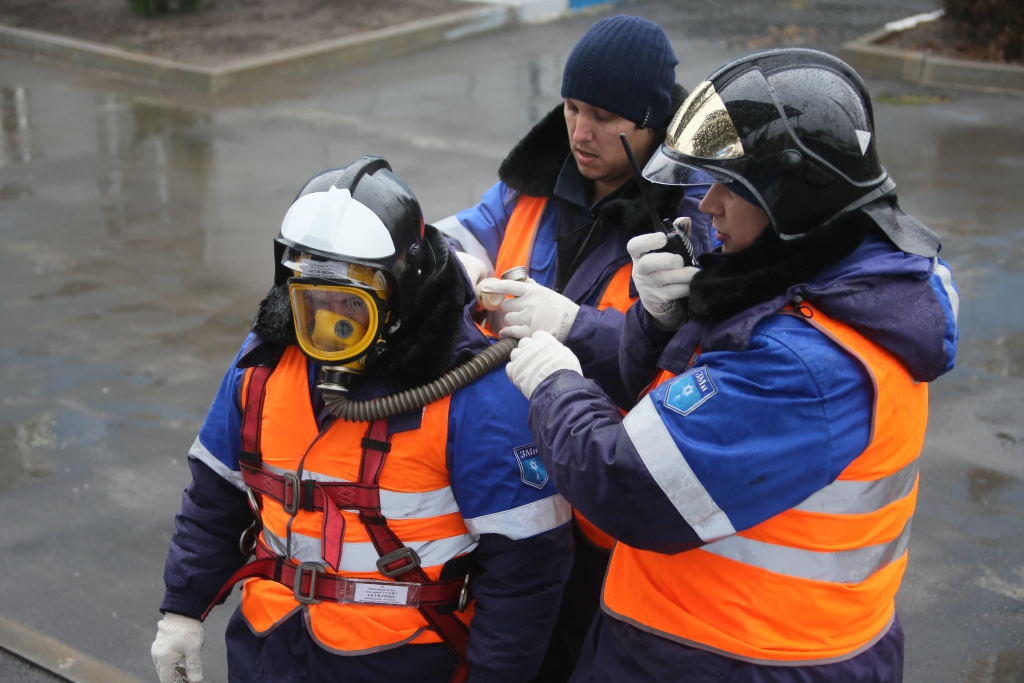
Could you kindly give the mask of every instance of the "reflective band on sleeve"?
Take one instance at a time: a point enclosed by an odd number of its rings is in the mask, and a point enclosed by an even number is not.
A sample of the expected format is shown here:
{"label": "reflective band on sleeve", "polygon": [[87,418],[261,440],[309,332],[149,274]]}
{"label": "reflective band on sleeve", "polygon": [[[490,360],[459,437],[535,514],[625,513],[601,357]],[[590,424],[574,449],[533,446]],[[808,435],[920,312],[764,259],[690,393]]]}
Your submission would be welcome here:
{"label": "reflective band on sleeve", "polygon": [[774,573],[799,578],[826,582],[854,584],[859,583],[897,559],[906,551],[909,542],[912,520],[908,520],[899,536],[887,543],[844,551],[830,552],[818,552],[770,544],[738,536],[732,536],[701,547],[697,550],[707,552],[751,566],[761,568]]}
{"label": "reflective band on sleeve", "polygon": [[934,261],[933,273],[938,276],[949,299],[952,311],[955,324],[958,318],[959,296],[952,283],[952,275],[948,268],[935,257]]}
{"label": "reflective band on sleeve", "polygon": [[198,436],[190,449],[188,455],[204,463],[220,476],[240,490],[245,491],[246,487],[240,471],[232,470],[214,456],[201,442]]}
{"label": "reflective band on sleeve", "polygon": [[898,471],[882,479],[871,481],[857,481],[837,480],[813,494],[793,509],[802,511],[835,514],[864,514],[874,512],[902,499],[911,493],[917,480],[919,468],[918,460],[916,459]]}
{"label": "reflective band on sleeve", "polygon": [[509,510],[464,520],[467,529],[476,537],[488,533],[499,534],[513,540],[517,540],[533,536],[548,531],[572,520],[572,508],[561,495],[556,494],[547,498]]}
{"label": "reflective band on sleeve", "polygon": [[[468,534],[430,541],[406,542],[406,546],[416,551],[424,567],[441,565],[454,557],[472,551],[477,545],[475,538]],[[291,532],[290,555],[285,539],[277,536],[265,528],[262,535],[269,548],[279,555],[287,556],[298,562],[323,563],[320,539]],[[343,543],[340,571],[355,572],[377,572],[378,553],[372,543],[347,543]]]}
{"label": "reflective band on sleeve", "polygon": [[703,486],[676,445],[648,395],[624,418],[623,425],[633,445],[653,478],[686,521],[704,541],[710,541],[734,534],[735,530],[727,515],[721,510]]}
{"label": "reflective band on sleeve", "polygon": [[459,241],[465,252],[483,261],[487,266],[491,274],[494,275],[494,265],[486,250],[477,238],[453,215],[434,223],[434,227],[443,234]]}
{"label": "reflective band on sleeve", "polygon": [[[417,493],[397,492],[380,488],[381,512],[388,519],[422,519],[458,512],[460,511],[450,486],[439,489]],[[314,480],[322,482],[346,482],[346,480],[308,471],[303,471],[303,480]],[[279,475],[290,471],[263,463],[263,467],[267,470]]]}

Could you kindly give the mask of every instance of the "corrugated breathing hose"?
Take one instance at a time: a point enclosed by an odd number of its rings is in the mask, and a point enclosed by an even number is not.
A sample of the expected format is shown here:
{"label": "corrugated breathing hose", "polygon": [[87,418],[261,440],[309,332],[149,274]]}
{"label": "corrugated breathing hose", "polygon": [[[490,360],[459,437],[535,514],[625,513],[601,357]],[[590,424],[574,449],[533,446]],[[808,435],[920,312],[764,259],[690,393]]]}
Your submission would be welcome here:
{"label": "corrugated breathing hose", "polygon": [[366,401],[350,401],[342,392],[324,391],[324,399],[328,410],[338,418],[351,422],[358,422],[378,420],[417,409],[453,393],[482,377],[497,367],[507,362],[513,349],[517,347],[518,339],[502,339],[476,355],[471,359],[430,383],[380,398]]}

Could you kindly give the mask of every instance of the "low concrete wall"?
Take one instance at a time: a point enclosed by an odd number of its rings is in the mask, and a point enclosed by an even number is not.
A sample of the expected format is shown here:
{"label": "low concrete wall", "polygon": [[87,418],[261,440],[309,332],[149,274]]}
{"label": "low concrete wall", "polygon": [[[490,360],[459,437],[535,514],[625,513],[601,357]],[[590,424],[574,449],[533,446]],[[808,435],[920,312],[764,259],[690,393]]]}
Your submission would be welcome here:
{"label": "low concrete wall", "polygon": [[215,94],[248,87],[265,80],[287,77],[302,77],[329,71],[350,65],[398,55],[433,44],[454,40],[472,34],[498,29],[515,21],[515,14],[507,5],[495,5],[472,8],[391,27],[235,61],[215,67],[198,66],[138,54],[96,43],[35,31],[0,26],[0,49],[35,57],[69,63],[163,86]]}
{"label": "low concrete wall", "polygon": [[842,46],[838,55],[862,74],[902,80],[922,85],[985,92],[1024,95],[1024,67],[945,58],[932,55],[924,52],[901,50],[876,44],[895,32],[884,29],[863,36]]}

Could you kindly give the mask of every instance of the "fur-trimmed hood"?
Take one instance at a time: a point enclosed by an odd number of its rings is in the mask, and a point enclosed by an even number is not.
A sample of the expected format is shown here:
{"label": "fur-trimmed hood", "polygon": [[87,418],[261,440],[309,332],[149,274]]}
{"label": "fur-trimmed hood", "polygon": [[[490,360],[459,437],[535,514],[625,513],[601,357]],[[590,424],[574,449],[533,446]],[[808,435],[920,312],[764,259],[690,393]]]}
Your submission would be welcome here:
{"label": "fur-trimmed hood", "polygon": [[[515,145],[499,167],[498,177],[511,189],[525,195],[539,197],[552,197],[563,166],[571,153],[563,112],[563,105],[559,104],[546,115]],[[650,219],[635,181],[630,180],[623,186],[620,195],[603,203],[598,211],[597,230],[606,226],[623,231],[630,236],[651,232]],[[659,215],[665,217],[674,216],[685,193],[685,187],[659,185],[648,183],[647,186]],[[687,90],[677,83],[672,90],[672,116],[686,98]],[[655,149],[665,140],[666,129],[660,129],[655,136]]]}

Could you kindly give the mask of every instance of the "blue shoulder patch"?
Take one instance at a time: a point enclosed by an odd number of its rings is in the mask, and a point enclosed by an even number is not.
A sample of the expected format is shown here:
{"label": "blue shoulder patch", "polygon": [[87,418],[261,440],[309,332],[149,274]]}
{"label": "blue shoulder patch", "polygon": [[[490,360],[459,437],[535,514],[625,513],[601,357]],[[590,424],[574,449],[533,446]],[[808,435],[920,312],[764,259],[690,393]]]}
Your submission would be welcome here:
{"label": "blue shoulder patch", "polygon": [[524,483],[537,489],[543,489],[549,478],[538,448],[533,442],[526,445],[512,448],[521,473],[521,479]]}
{"label": "blue shoulder patch", "polygon": [[711,378],[708,368],[704,365],[689,371],[672,381],[665,394],[664,406],[684,416],[688,415],[718,392],[716,387]]}

